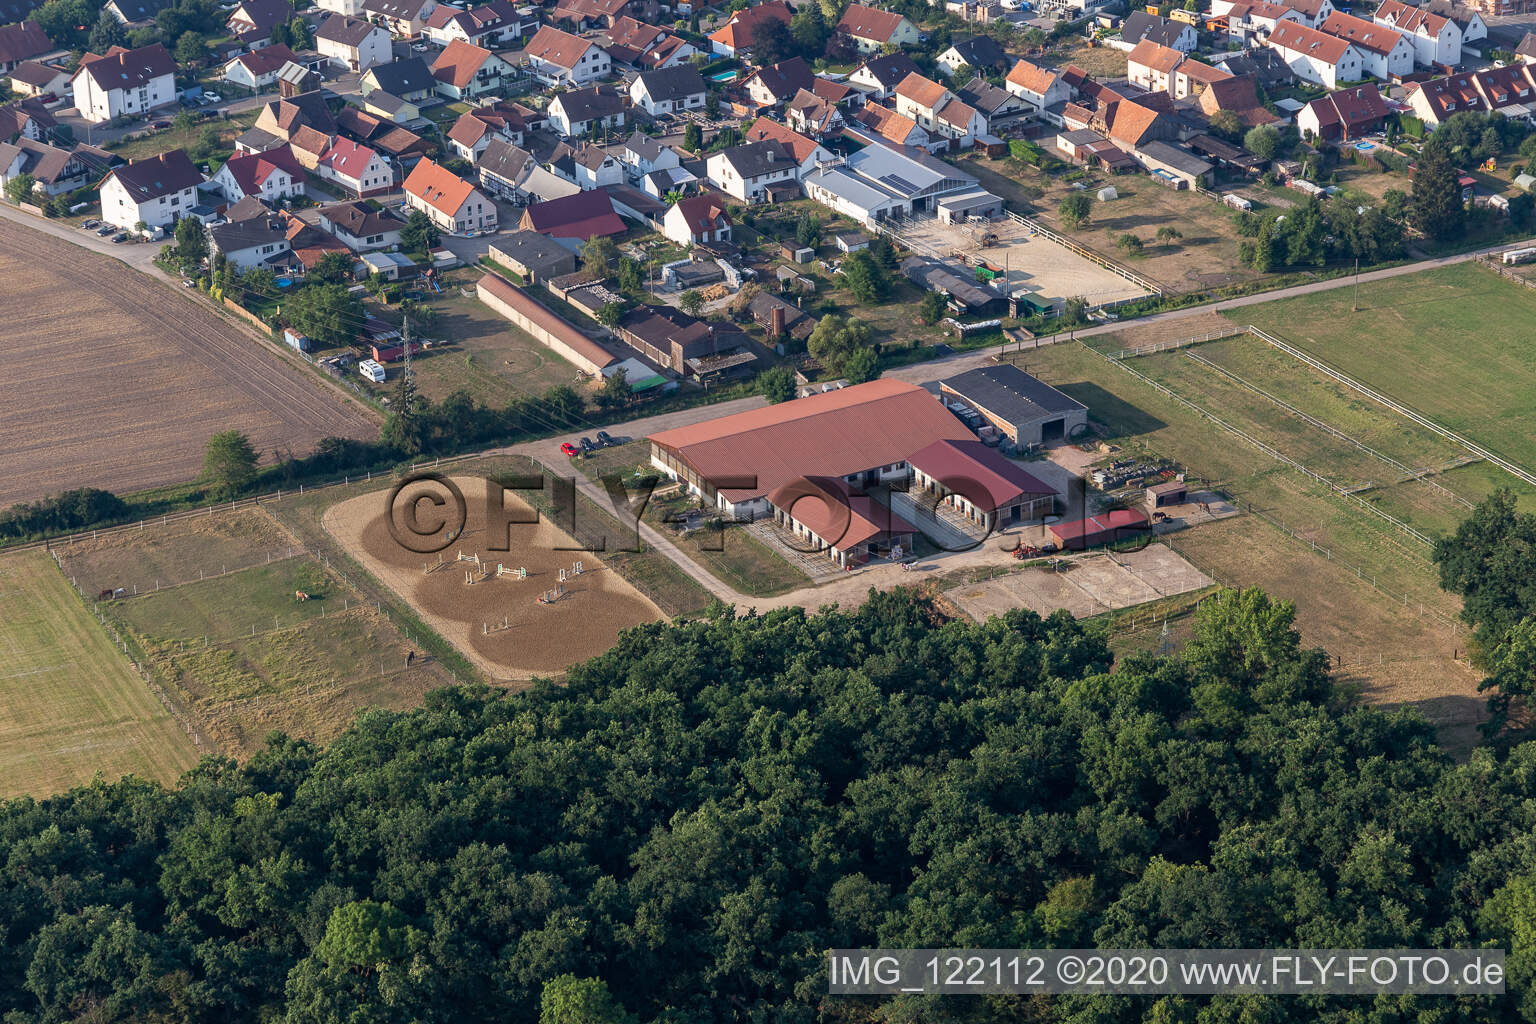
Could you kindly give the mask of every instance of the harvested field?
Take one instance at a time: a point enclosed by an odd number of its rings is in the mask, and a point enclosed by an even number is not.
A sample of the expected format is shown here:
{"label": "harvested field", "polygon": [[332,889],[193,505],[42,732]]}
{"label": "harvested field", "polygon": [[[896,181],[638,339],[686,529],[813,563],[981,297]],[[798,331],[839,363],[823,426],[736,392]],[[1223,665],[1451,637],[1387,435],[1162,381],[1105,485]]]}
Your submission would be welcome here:
{"label": "harvested field", "polygon": [[108,589],[124,588],[131,593],[143,593],[291,557],[302,552],[300,544],[267,513],[254,509],[225,512],[210,508],[207,513],[163,523],[141,523],[136,529],[116,530],[54,548],[64,569],[85,595]]}
{"label": "harvested field", "polygon": [[[332,505],[323,518],[327,531],[370,572],[414,608],[424,621],[494,679],[508,680],[558,674],[570,665],[608,650],[624,628],[664,618],[658,608],[617,573],[541,516],[538,521],[510,525],[510,551],[492,551],[487,526],[484,479],[455,477],[469,505],[463,529],[444,553],[444,567],[426,573],[425,566],[438,558],[404,549],[390,534],[383,490]],[[564,595],[549,605],[537,602],[538,596],[559,586],[558,573],[579,561],[584,572],[564,583]],[[459,553],[479,556],[491,568],[492,576],[466,585],[466,573],[475,571],[472,563],[454,560]],[[402,492],[394,508],[401,510],[429,491],[413,485]],[[527,569],[527,578],[496,577],[496,564]],[[533,508],[507,493],[505,505],[532,519]],[[486,633],[486,625],[505,621],[508,628]]]}
{"label": "harvested field", "polygon": [[1088,617],[1207,587],[1213,582],[1172,549],[1160,544],[1153,544],[1140,551],[1104,556],[1096,555],[1069,560],[1070,571],[1058,572],[1050,568],[1028,568],[973,585],[965,585],[949,592],[947,596],[979,622],[1017,607],[1026,607],[1045,617],[1062,607],[1078,617]]}
{"label": "harvested field", "polygon": [[206,439],[219,430],[238,429],[248,433],[259,450],[286,449],[301,455],[324,436],[371,437],[377,432],[373,416],[245,333],[169,287],[110,259],[8,221],[0,221],[0,322],[4,322],[8,401],[0,411],[0,505],[35,499],[70,488],[92,486],[123,492],[191,480],[200,472]]}
{"label": "harvested field", "polygon": [[169,783],[195,763],[199,754],[179,723],[169,714],[91,616],[45,552],[35,550],[6,556],[0,563],[0,648],[5,668],[0,677],[0,798],[28,794],[42,796],[90,781],[99,772],[110,781],[129,773]]}

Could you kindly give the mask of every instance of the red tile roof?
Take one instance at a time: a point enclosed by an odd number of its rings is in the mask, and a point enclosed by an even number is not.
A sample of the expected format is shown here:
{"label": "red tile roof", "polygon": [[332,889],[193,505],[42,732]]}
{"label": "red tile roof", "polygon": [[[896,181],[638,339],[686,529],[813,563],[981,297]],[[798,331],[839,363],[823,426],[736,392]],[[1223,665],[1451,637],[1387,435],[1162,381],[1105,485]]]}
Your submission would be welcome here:
{"label": "red tile roof", "polygon": [[908,460],[912,465],[950,490],[960,494],[980,509],[990,512],[1009,505],[1022,496],[1037,497],[1055,494],[1053,488],[977,440],[940,440],[911,455]]}
{"label": "red tile roof", "polygon": [[769,501],[828,544],[840,551],[850,552],[862,545],[883,537],[909,536],[917,532],[911,524],[868,495],[854,494],[847,483],[835,476],[813,476],[790,481],[768,495]]}
{"label": "red tile roof", "polygon": [[896,88],[896,94],[912,101],[923,108],[931,109],[941,101],[946,91],[946,87],[915,72],[909,74]]}
{"label": "red tile roof", "polygon": [[777,20],[788,25],[792,17],[791,9],[785,0],[768,0],[768,2],[737,12],[725,26],[710,35],[709,39],[736,50],[750,48],[756,27],[769,19]]}
{"label": "red tile roof", "polygon": [[1127,64],[1136,64],[1162,74],[1171,74],[1184,58],[1184,54],[1180,51],[1160,45],[1144,37],[1127,56]]}
{"label": "red tile roof", "polygon": [[455,216],[475,190],[472,184],[429,159],[421,159],[404,182],[403,187],[406,192],[417,197],[435,209],[451,217]]}
{"label": "red tile roof", "polygon": [[590,47],[595,45],[588,40],[545,24],[532,37],[525,48],[525,55],[539,59],[567,70],[573,69]]}
{"label": "red tile roof", "polygon": [[1044,95],[1057,80],[1058,76],[1050,70],[1043,68],[1021,59],[1012,68],[1006,78],[1007,83],[1016,85],[1029,92]]}
{"label": "red tile roof", "polygon": [[561,198],[532,204],[524,212],[520,226],[556,238],[588,240],[592,237],[622,234],[626,229],[622,220],[614,210],[611,199],[606,192],[598,190],[583,192]]}
{"label": "red tile roof", "polygon": [[783,124],[765,117],[759,117],[752,123],[745,136],[745,141],[749,143],[770,140],[777,141],[792,153],[797,163],[804,163],[816,150],[818,143]]}
{"label": "red tile roof", "polygon": [[55,48],[49,38],[36,21],[21,21],[21,22],[0,27],[0,63],[8,63],[17,62],[49,52]]}
{"label": "red tile roof", "polygon": [[856,39],[866,39],[883,44],[890,42],[904,19],[901,14],[882,10],[855,3],[850,5],[836,26],[837,31],[845,32]]}
{"label": "red tile roof", "polygon": [[461,89],[469,85],[479,71],[493,56],[490,51],[459,39],[453,39],[441,53],[431,67],[433,77],[439,81]]}
{"label": "red tile roof", "polygon": [[1321,31],[1348,41],[1360,49],[1387,56],[1404,43],[1403,36],[1395,30],[1379,25],[1372,21],[1335,11],[1321,24]]}

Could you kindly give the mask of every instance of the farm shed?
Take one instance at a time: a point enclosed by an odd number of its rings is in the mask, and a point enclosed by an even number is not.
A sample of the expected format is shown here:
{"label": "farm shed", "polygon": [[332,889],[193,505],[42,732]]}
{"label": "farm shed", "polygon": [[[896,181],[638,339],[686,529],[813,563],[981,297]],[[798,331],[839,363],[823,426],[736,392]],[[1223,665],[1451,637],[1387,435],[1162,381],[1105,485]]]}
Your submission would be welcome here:
{"label": "farm shed", "polygon": [[937,202],[938,217],[941,222],[948,224],[963,223],[968,220],[991,220],[1001,216],[1003,211],[1003,201],[998,197],[980,189],[941,198]]}
{"label": "farm shed", "polygon": [[1088,415],[1086,406],[1011,364],[981,367],[940,381],[941,396],[952,396],[974,409],[1018,446],[1044,444],[1076,437],[1086,430]]}
{"label": "farm shed", "polygon": [[1209,184],[1214,166],[1188,151],[1158,140],[1145,142],[1134,154],[1150,172],[1161,172],[1176,179],[1186,187],[1192,188]]}
{"label": "farm shed", "polygon": [[567,247],[538,232],[520,230],[510,235],[500,238],[490,246],[488,254],[492,260],[507,267],[524,278],[531,284],[547,282],[553,278],[572,273],[577,269],[577,255]]}
{"label": "farm shed", "polygon": [[1040,519],[1054,511],[1055,489],[979,441],[939,440],[909,457],[916,484],[958,509],[970,519],[989,529],[1019,521]]}
{"label": "farm shed", "polygon": [[1186,500],[1188,493],[1187,483],[1181,481],[1167,481],[1147,487],[1145,491],[1148,504],[1154,508],[1159,508],[1182,503]]}
{"label": "farm shed", "polygon": [[1126,509],[1117,509],[1080,520],[1052,524],[1048,528],[1059,547],[1064,550],[1079,551],[1131,538],[1145,535],[1148,527],[1147,517],[1142,512]]}
{"label": "farm shed", "polygon": [[578,329],[497,274],[487,272],[476,285],[477,295],[482,302],[586,373],[596,376],[606,367],[617,361],[606,348],[582,334]]}

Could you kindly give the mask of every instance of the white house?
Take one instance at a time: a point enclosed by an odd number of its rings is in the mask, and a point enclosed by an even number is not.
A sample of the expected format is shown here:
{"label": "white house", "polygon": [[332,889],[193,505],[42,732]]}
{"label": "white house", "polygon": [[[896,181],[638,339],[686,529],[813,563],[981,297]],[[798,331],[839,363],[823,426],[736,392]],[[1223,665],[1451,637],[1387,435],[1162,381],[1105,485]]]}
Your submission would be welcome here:
{"label": "white house", "polygon": [[659,170],[668,170],[680,167],[681,158],[675,149],[637,131],[632,134],[626,142],[620,156],[621,161],[630,171],[630,176],[637,179]]}
{"label": "white house", "polygon": [[1300,13],[1303,17],[1306,27],[1315,28],[1320,28],[1324,21],[1336,10],[1332,0],[1275,0],[1275,1]]}
{"label": "white house", "polygon": [[686,65],[639,73],[630,85],[629,94],[632,104],[652,115],[702,109],[706,101],[707,87],[702,77],[694,67]]}
{"label": "white house", "polygon": [[537,15],[531,13],[525,18],[516,5],[508,0],[489,0],[491,2],[466,10],[440,4],[428,18],[424,30],[424,36],[443,47],[456,39],[494,51],[510,47],[527,32],[532,32],[537,24]]}
{"label": "white house", "polygon": [[1176,69],[1185,58],[1182,52],[1155,43],[1143,38],[1127,56],[1127,80],[1133,85],[1150,92],[1173,92],[1173,77]]}
{"label": "white house", "polygon": [[429,159],[421,159],[404,181],[405,200],[411,208],[425,213],[440,230],[454,234],[493,232],[497,229],[497,209],[494,203],[471,184]]}
{"label": "white house", "polygon": [[285,224],[281,218],[273,215],[254,217],[213,226],[208,229],[210,248],[216,254],[222,255],[237,269],[245,271],[261,266],[275,267],[288,264],[291,247]]}
{"label": "white house", "polygon": [[431,74],[436,80],[438,93],[451,100],[471,99],[489,93],[499,91],[505,78],[513,74],[513,67],[500,56],[478,46],[459,40],[452,40],[432,65]]}
{"label": "white house", "polygon": [[232,204],[248,196],[254,196],[275,208],[282,200],[305,195],[305,171],[287,145],[258,154],[240,154],[233,156],[214,174],[212,181]]}
{"label": "white house", "polygon": [[34,192],[49,196],[56,196],[87,185],[90,167],[76,152],[48,145],[22,136],[13,143],[0,143],[0,187],[25,174],[31,177]]}
{"label": "white house", "polygon": [[1351,43],[1361,55],[1362,68],[1366,73],[1385,81],[1413,74],[1415,61],[1415,47],[1404,34],[1394,29],[1380,25],[1370,20],[1336,11],[1326,19],[1320,31]]}
{"label": "white house", "polygon": [[1004,83],[1007,91],[1021,98],[1037,111],[1071,100],[1073,93],[1072,87],[1058,73],[1020,59],[1008,73]]}
{"label": "white house", "polygon": [[724,193],[741,201],[757,203],[767,201],[770,188],[787,182],[792,183],[798,180],[799,166],[792,156],[777,142],[767,141],[733,146],[710,156],[706,163],[707,179]]}
{"label": "white house", "polygon": [[151,227],[170,225],[197,205],[197,186],[205,180],[182,149],[176,149],[155,157],[129,163],[109,171],[100,188],[102,219],[112,225],[131,230],[141,222]]}
{"label": "white house", "polygon": [[796,131],[784,124],[765,117],[760,117],[753,122],[744,134],[745,141],[750,143],[770,141],[778,143],[795,160],[801,177],[823,164],[832,162],[836,159],[831,152],[813,139]]}
{"label": "white house", "polygon": [[421,36],[426,22],[437,6],[437,0],[363,0],[363,12],[368,19],[384,26],[396,37],[412,41]]}
{"label": "white house", "polygon": [[619,159],[589,142],[584,141],[574,146],[566,142],[558,143],[549,163],[550,171],[576,184],[585,192],[604,186],[624,184],[625,170]]}
{"label": "white house", "polygon": [[726,211],[722,198],[716,195],[698,195],[681,199],[666,211],[662,219],[663,233],[670,239],[682,245],[705,244],[732,240],[732,222]]}
{"label": "white house", "polygon": [[591,135],[604,129],[622,128],[628,116],[622,95],[613,88],[605,86],[594,86],[584,89],[569,90],[556,95],[546,110],[551,127],[563,137]]}
{"label": "white house", "polygon": [[315,170],[318,175],[342,186],[359,198],[391,191],[396,180],[394,166],[371,148],[338,136],[320,158]]}
{"label": "white house", "polygon": [[933,137],[947,139],[959,149],[972,145],[976,136],[987,132],[987,123],[980,113],[956,97],[944,86],[915,73],[908,76],[896,89],[896,112],[913,120]]}
{"label": "white house", "polygon": [[326,20],[314,34],[318,53],[328,58],[333,66],[356,72],[364,71],[377,65],[386,64],[393,60],[390,33],[385,29],[366,21],[335,13]]}
{"label": "white house", "polygon": [[223,80],[247,89],[262,91],[271,88],[276,81],[278,72],[289,62],[295,59],[291,51],[285,44],[274,44],[234,57],[224,65]]}
{"label": "white house", "polygon": [[176,63],[163,45],[156,43],[135,50],[113,47],[104,55],[85,54],[70,84],[76,108],[83,119],[93,123],[102,123],[121,115],[142,116],[153,110],[177,102],[174,76]]}
{"label": "white house", "polygon": [[612,72],[611,56],[596,43],[548,25],[543,25],[529,41],[524,52],[531,70],[539,80],[550,86],[584,86],[609,77]]}
{"label": "white house", "polygon": [[350,18],[360,18],[363,14],[363,0],[314,0],[319,8],[330,13],[343,15]]}
{"label": "white house", "polygon": [[886,45],[903,46],[915,46],[920,40],[920,34],[911,21],[901,14],[854,3],[849,6],[835,28],[837,32],[846,33],[853,41],[860,53],[869,54],[879,53]]}
{"label": "white house", "polygon": [[1376,23],[1392,28],[1406,35],[1414,47],[1416,63],[1421,66],[1443,65],[1454,67],[1461,62],[1462,28],[1452,19],[1397,0],[1384,0],[1371,17]]}
{"label": "white house", "polygon": [[1299,78],[1335,90],[1340,84],[1361,80],[1366,73],[1360,51],[1346,41],[1299,24],[1285,22],[1278,25],[1265,44],[1277,53]]}
{"label": "white house", "polygon": [[28,59],[17,64],[10,76],[11,91],[23,97],[36,97],[51,95],[61,100],[70,96],[69,82],[72,74],[66,69],[58,65]]}
{"label": "white house", "polygon": [[401,233],[406,223],[387,209],[377,210],[361,202],[343,202],[322,207],[318,210],[322,227],[355,252],[392,248],[401,244]]}
{"label": "white house", "polygon": [[909,74],[920,73],[920,69],[910,56],[899,52],[871,59],[858,66],[848,77],[848,84],[864,92],[872,99],[885,99],[894,94],[896,88]]}

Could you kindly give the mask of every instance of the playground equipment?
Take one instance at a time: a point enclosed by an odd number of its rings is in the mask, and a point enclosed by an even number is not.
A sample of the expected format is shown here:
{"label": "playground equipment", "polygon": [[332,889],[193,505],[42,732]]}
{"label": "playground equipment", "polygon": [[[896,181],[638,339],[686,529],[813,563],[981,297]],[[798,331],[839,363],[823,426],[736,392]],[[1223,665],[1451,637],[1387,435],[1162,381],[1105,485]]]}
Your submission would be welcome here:
{"label": "playground equipment", "polygon": [[510,577],[516,579],[527,579],[528,572],[525,567],[509,568],[498,562],[495,572],[496,577]]}

